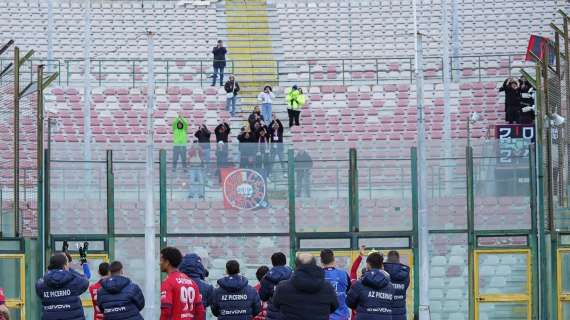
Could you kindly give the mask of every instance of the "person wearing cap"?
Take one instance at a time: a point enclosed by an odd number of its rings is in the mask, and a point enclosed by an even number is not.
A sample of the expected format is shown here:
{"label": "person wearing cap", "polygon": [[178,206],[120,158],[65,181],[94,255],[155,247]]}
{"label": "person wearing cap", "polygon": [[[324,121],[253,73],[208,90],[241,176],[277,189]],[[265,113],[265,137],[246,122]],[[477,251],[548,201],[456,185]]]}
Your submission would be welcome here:
{"label": "person wearing cap", "polygon": [[211,305],[211,301],[214,289],[212,285],[205,280],[208,274],[208,272],[205,268],[202,263],[202,259],[195,253],[191,253],[184,256],[179,268],[180,271],[189,277],[195,282],[197,283],[199,288],[202,295],[202,301],[205,308],[209,307]]}
{"label": "person wearing cap", "polygon": [[299,126],[299,121],[301,109],[305,103],[305,97],[301,88],[294,84],[290,90],[289,88],[287,93],[286,91],[286,97],[288,114],[289,118],[289,129],[294,125]]}
{"label": "person wearing cap", "polygon": [[9,310],[8,309],[5,303],[5,296],[2,288],[0,288],[0,320],[9,320],[10,318]]}
{"label": "person wearing cap", "polygon": [[50,258],[48,272],[36,282],[36,295],[40,298],[42,306],[42,320],[85,320],[84,312],[80,296],[89,288],[89,282],[86,277],[69,268],[69,262],[65,254],[61,253],[57,253]]}

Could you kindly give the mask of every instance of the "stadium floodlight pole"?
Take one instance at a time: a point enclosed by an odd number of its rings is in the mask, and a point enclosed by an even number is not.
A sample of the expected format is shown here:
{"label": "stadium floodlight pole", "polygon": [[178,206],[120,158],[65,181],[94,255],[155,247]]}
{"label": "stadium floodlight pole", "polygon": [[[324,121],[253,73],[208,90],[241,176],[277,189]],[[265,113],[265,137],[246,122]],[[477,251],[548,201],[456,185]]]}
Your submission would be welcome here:
{"label": "stadium floodlight pole", "polygon": [[48,44],[47,53],[47,72],[52,74],[53,70],[53,37],[54,29],[53,6],[53,0],[49,0],[47,1],[48,9],[48,13],[47,36],[47,46]]}
{"label": "stadium floodlight pole", "polygon": [[90,77],[91,63],[91,49],[92,45],[91,36],[91,4],[92,0],[85,0],[84,17],[84,75],[84,100],[83,109],[84,149],[85,175],[88,186],[91,182],[90,169],[91,167],[89,162],[91,159],[91,126],[90,128],[91,120],[91,81]]}
{"label": "stadium floodlight pole", "polygon": [[145,309],[145,319],[152,319],[156,318],[156,298],[155,275],[154,271],[157,265],[155,247],[155,231],[154,208],[154,172],[153,168],[154,162],[153,158],[154,146],[154,123],[153,114],[155,102],[154,56],[154,47],[153,32],[147,30],[148,44],[148,88],[147,93],[148,97],[147,114],[147,130],[146,153],[145,178],[145,192],[146,196],[145,203],[145,296],[147,303]]}
{"label": "stadium floodlight pole", "polygon": [[419,296],[420,301],[419,316],[420,320],[429,320],[429,276],[430,272],[429,261],[429,213],[427,209],[427,189],[425,131],[424,104],[424,82],[422,33],[420,33],[417,12],[417,0],[413,0],[413,13],[414,31],[416,38],[415,47],[416,51],[415,58],[415,75],[416,87],[417,109],[417,148],[418,166],[417,170],[418,180],[418,199],[419,233],[418,240],[420,271],[420,291]]}
{"label": "stadium floodlight pole", "polygon": [[[444,106],[443,137],[445,157],[447,159],[451,159],[452,155],[451,134],[450,86],[451,81],[450,76],[451,76],[450,71],[451,61],[449,51],[450,51],[449,44],[450,44],[449,37],[449,19],[448,0],[443,0],[442,3],[442,66],[443,77],[444,97]],[[446,181],[451,181],[452,170],[451,163],[446,163],[444,172]],[[445,184],[446,188],[446,191],[450,191],[451,184]]]}
{"label": "stadium floodlight pole", "polygon": [[461,52],[460,29],[460,16],[458,8],[459,7],[458,0],[452,0],[452,35],[453,43],[452,41],[453,63],[452,62],[453,67],[452,72],[454,72],[454,77],[455,81],[459,81],[461,75],[460,71],[461,67],[461,57],[460,59]]}

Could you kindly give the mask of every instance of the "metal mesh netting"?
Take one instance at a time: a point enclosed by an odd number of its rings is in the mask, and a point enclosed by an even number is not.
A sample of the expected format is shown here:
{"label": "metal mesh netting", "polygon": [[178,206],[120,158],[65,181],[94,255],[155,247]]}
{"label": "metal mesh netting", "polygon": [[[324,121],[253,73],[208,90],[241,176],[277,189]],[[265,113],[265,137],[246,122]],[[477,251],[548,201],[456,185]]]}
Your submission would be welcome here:
{"label": "metal mesh netting", "polygon": [[[16,236],[16,233],[25,236],[32,236],[37,234],[37,126],[36,120],[37,100],[36,92],[32,91],[20,98],[19,124],[16,126],[14,114],[14,75],[13,69],[0,79],[0,202],[1,214],[0,223],[3,236]],[[34,79],[36,67],[32,62],[28,62],[20,67],[20,92]],[[15,215],[15,187],[14,182],[15,168],[19,168],[19,214]],[[19,134],[19,162],[15,165],[15,139],[16,129]],[[13,57],[13,50],[9,50],[2,57]],[[2,60],[3,67],[7,66],[7,60]]]}

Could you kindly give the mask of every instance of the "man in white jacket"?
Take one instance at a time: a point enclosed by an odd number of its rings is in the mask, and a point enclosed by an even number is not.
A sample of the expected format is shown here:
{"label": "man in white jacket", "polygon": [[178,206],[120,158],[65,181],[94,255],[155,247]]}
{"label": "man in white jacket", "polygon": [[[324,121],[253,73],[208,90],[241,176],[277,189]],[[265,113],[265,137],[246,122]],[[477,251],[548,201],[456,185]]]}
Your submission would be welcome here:
{"label": "man in white jacket", "polygon": [[261,105],[261,111],[263,118],[266,123],[271,123],[272,119],[272,101],[275,97],[275,95],[273,94],[271,86],[265,86],[263,92],[261,92],[258,96],[258,100],[260,101]]}

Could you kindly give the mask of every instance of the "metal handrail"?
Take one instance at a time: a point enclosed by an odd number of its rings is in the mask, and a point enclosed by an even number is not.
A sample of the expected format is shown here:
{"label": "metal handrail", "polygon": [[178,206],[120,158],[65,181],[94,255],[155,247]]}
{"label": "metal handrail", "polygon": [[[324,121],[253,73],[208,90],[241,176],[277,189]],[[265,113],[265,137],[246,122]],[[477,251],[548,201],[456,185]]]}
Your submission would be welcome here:
{"label": "metal handrail", "polygon": [[[256,59],[247,60],[237,59],[227,61],[226,73],[236,73],[238,82],[294,83],[310,87],[314,83],[337,84],[375,84],[388,83],[396,81],[414,83],[414,68],[413,57],[387,57],[329,58],[283,59],[284,60]],[[515,66],[514,62],[523,58],[524,54],[515,53],[511,54],[483,55],[466,55],[450,57],[452,75],[459,71],[465,71],[463,79],[483,80],[511,76],[514,69],[520,69],[520,65]],[[198,84],[202,87],[207,87],[211,81],[207,75],[211,73],[212,59],[170,58],[172,59],[156,59],[156,83],[171,86],[191,84]],[[93,68],[91,75],[99,86],[115,85],[119,84],[131,87],[146,86],[144,67],[147,61],[143,59],[104,58],[91,60]],[[83,59],[67,59],[63,60],[54,60],[66,87],[83,81]],[[426,56],[426,79],[443,79],[442,58],[437,56]],[[251,67],[239,67],[241,61],[257,64],[253,73]],[[107,77],[126,76],[121,79],[107,81]],[[254,78],[251,80],[240,80],[240,76]],[[460,68],[454,67],[458,60],[462,62]],[[496,70],[495,74],[486,74],[491,69]],[[398,64],[397,68],[391,68],[390,64]],[[240,75],[240,69],[248,72]],[[316,64],[322,67],[317,69]],[[124,70],[116,70],[120,67]]]}

